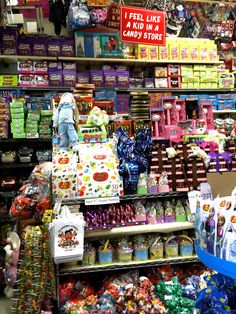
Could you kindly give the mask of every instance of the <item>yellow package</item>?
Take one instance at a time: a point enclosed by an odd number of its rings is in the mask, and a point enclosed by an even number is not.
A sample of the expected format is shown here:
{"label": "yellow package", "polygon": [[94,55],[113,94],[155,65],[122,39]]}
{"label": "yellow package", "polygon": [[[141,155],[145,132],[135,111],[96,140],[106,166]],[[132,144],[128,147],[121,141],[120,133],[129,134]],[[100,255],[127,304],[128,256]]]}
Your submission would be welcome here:
{"label": "yellow package", "polygon": [[188,88],[194,88],[194,83],[188,83]]}
{"label": "yellow package", "polygon": [[148,46],[149,59],[152,60],[158,60],[158,46]]}
{"label": "yellow package", "polygon": [[187,89],[188,87],[188,83],[183,83],[182,81],[181,88],[183,89]]}
{"label": "yellow package", "polygon": [[200,85],[200,83],[194,83],[194,88],[195,88],[199,89]]}
{"label": "yellow package", "polygon": [[159,49],[159,60],[168,60],[168,46],[160,46]]}
{"label": "yellow package", "polygon": [[196,61],[199,60],[199,53],[198,46],[193,44],[192,42],[190,45],[190,60]]}
{"label": "yellow package", "polygon": [[186,40],[186,43],[182,42],[180,48],[180,59],[183,60],[190,60],[190,52],[188,43]]}
{"label": "yellow package", "polygon": [[217,47],[214,42],[210,42],[212,43],[210,44],[208,50],[209,60],[212,61],[216,61],[218,60]]}
{"label": "yellow package", "polygon": [[148,60],[149,55],[148,54],[148,47],[149,46],[145,45],[138,44],[137,47],[137,53],[136,55],[138,59],[147,60]]}
{"label": "yellow package", "polygon": [[217,89],[218,88],[218,84],[216,83],[211,83],[211,88]]}
{"label": "yellow package", "polygon": [[172,60],[180,60],[180,49],[179,44],[177,40],[173,41],[173,39],[170,43],[169,41],[169,48],[168,46],[169,54],[169,59]]}

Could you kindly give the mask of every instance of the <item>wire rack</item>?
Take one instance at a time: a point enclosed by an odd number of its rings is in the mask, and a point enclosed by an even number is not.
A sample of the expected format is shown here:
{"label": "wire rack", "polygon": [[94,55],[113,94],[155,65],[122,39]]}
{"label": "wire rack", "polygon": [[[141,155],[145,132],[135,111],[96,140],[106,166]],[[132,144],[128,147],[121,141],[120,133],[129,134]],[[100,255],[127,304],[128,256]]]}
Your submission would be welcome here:
{"label": "wire rack", "polygon": [[[176,197],[181,197],[186,196],[187,192],[183,192],[173,191],[171,192],[162,193],[152,194],[138,195],[136,194],[132,195],[128,195],[120,196],[120,201],[138,200],[145,199],[159,198]],[[83,204],[85,200],[83,199],[78,199],[74,198],[76,199],[66,199],[62,200],[62,205],[70,205]]]}
{"label": "wire rack", "polygon": [[87,273],[110,271],[126,269],[142,268],[147,267],[159,266],[163,265],[188,263],[199,262],[199,258],[196,256],[193,256],[189,257],[181,257],[169,258],[154,260],[150,260],[142,262],[119,263],[115,263],[110,265],[96,265],[88,266],[66,267],[66,266],[59,269],[59,272],[57,272],[57,276],[63,276],[80,274]]}

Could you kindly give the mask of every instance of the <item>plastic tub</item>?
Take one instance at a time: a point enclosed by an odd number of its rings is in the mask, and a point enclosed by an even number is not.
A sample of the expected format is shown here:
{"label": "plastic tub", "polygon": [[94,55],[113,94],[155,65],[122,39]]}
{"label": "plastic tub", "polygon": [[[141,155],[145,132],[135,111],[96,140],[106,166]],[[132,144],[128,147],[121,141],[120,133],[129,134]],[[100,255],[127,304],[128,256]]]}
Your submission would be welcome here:
{"label": "plastic tub", "polygon": [[143,247],[145,248],[135,248],[134,251],[134,259],[137,261],[143,261],[148,260],[148,247]]}
{"label": "plastic tub", "polygon": [[164,256],[164,246],[162,245],[158,246],[151,246],[149,250],[150,254],[150,259],[153,260],[158,259],[162,259]]}
{"label": "plastic tub", "polygon": [[193,254],[193,240],[189,237],[185,235],[180,235],[179,238],[181,239],[185,239],[190,243],[181,243],[181,240],[180,242],[180,246],[179,244],[180,250],[180,255],[183,256],[192,256]]}
{"label": "plastic tub", "polygon": [[95,252],[90,252],[84,253],[83,259],[82,261],[82,265],[85,266],[94,265],[96,261],[96,252],[94,251]]}
{"label": "plastic tub", "polygon": [[[171,237],[166,241],[165,246],[165,251],[166,257],[177,257],[178,255],[178,245],[176,236],[173,236]],[[173,240],[176,239],[176,244],[173,244],[169,242],[172,240]]]}
{"label": "plastic tub", "polygon": [[126,250],[118,250],[117,254],[118,258],[118,261],[121,262],[130,262],[132,261],[132,257],[133,251],[132,249],[128,249]]}
{"label": "plastic tub", "polygon": [[109,250],[105,251],[99,251],[98,254],[98,258],[99,264],[111,264],[113,261],[113,252]]}

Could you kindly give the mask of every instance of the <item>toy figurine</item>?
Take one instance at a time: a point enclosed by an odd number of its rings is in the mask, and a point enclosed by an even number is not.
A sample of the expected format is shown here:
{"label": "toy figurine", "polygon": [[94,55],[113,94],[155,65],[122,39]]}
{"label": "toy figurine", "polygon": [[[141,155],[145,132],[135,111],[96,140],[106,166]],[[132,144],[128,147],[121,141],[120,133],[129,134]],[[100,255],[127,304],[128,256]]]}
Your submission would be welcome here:
{"label": "toy figurine", "polygon": [[59,143],[60,148],[64,150],[68,150],[69,146],[69,142],[71,143],[73,150],[78,150],[78,137],[75,126],[78,122],[79,116],[77,106],[74,97],[71,93],[64,93],[62,96],[57,109],[56,110],[53,121],[53,125],[56,133],[60,138],[60,145]]}

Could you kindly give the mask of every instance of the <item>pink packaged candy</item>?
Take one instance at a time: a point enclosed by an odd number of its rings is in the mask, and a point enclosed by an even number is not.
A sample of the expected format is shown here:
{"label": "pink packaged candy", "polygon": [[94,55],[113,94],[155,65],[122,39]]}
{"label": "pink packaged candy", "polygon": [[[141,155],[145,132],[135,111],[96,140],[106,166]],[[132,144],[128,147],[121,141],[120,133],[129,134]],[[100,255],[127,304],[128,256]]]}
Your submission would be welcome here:
{"label": "pink packaged candy", "polygon": [[18,62],[17,69],[19,74],[31,74],[33,71],[33,62],[29,60],[26,60]]}
{"label": "pink packaged candy", "polygon": [[33,64],[33,68],[34,74],[47,74],[48,72],[48,63],[45,61],[34,61]]}

